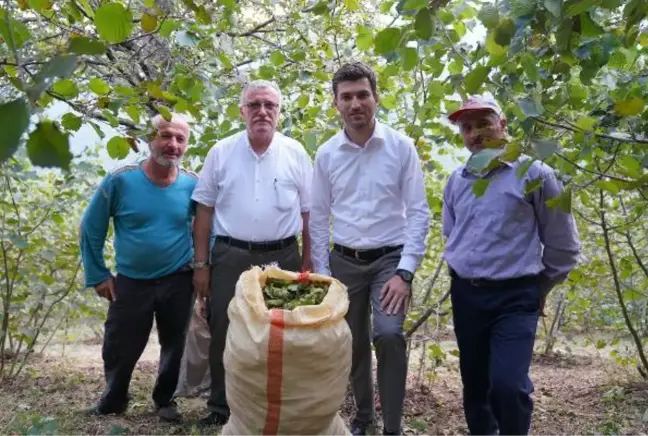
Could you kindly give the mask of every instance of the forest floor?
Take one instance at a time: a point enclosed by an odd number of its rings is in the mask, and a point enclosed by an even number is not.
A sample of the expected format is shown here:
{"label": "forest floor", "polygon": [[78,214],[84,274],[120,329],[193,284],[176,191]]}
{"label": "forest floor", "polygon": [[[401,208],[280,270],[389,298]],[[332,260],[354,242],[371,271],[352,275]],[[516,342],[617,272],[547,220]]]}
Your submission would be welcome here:
{"label": "forest floor", "polygon": [[[42,356],[34,356],[29,365],[16,379],[3,382],[0,388],[0,434],[218,434],[218,428],[198,428],[189,423],[205,414],[205,398],[179,398],[178,403],[187,423],[177,425],[161,423],[153,413],[150,397],[156,374],[159,348],[154,333],[134,372],[131,388],[132,399],[128,412],[123,416],[88,417],[78,411],[96,402],[103,388],[103,378],[100,340],[82,341],[64,345],[53,343]],[[535,355],[531,372],[535,387],[535,407],[531,432],[535,434],[648,434],[648,385],[639,382],[635,370],[617,365],[594,348],[581,347],[569,353],[561,353],[548,356]],[[405,434],[467,434],[461,406],[461,388],[456,359],[452,356],[429,377],[430,371],[419,371],[415,364],[410,372],[405,409]],[[342,409],[342,416],[348,420],[353,411],[353,400],[348,396]],[[445,338],[441,344],[444,349],[452,349],[452,338]],[[382,427],[376,427],[376,434],[382,433]],[[377,401],[378,415],[381,410]]]}

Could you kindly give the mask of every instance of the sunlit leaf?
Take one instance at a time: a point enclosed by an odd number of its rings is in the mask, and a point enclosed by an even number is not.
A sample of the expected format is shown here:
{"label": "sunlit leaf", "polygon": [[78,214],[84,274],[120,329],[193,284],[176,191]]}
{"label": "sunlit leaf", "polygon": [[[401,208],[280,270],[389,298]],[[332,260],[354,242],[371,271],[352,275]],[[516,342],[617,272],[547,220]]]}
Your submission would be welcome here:
{"label": "sunlit leaf", "polygon": [[69,129],[67,130],[77,131],[81,128],[82,122],[81,118],[71,113],[67,113],[62,116],[61,120],[61,124],[62,124],[64,128]]}
{"label": "sunlit leaf", "polygon": [[382,55],[386,55],[396,50],[399,45],[400,41],[400,30],[392,27],[382,30],[374,37],[375,53]]}
{"label": "sunlit leaf", "polygon": [[82,36],[78,37],[71,38],[68,47],[68,53],[83,55],[99,55],[104,54],[107,48],[105,43],[101,41]]}
{"label": "sunlit leaf", "polygon": [[76,55],[64,55],[60,56],[56,56],[48,62],[34,78],[34,85],[26,91],[31,100],[38,100],[43,92],[47,90],[52,84],[54,78],[67,78],[73,73],[77,65],[77,59]]}
{"label": "sunlit leaf", "polygon": [[472,187],[472,191],[476,197],[480,197],[483,196],[492,180],[493,179],[477,179],[473,182]]}
{"label": "sunlit leaf", "polygon": [[586,131],[591,131],[598,122],[598,120],[594,118],[585,116],[578,119],[576,123],[577,126]]}
{"label": "sunlit leaf", "polygon": [[400,50],[401,63],[404,71],[409,71],[415,68],[418,62],[418,53],[416,49],[411,47],[405,47]]}
{"label": "sunlit leaf", "polygon": [[572,207],[572,194],[571,187],[567,187],[561,194],[557,196],[550,199],[546,200],[546,205],[550,208],[556,208],[566,213],[571,213]]}
{"label": "sunlit leaf", "polygon": [[431,13],[428,8],[424,8],[419,11],[416,15],[415,20],[415,33],[417,37],[422,40],[429,40],[432,36],[434,32],[434,24]]}
{"label": "sunlit leaf", "polygon": [[645,103],[643,99],[636,97],[631,99],[619,101],[615,102],[614,108],[616,113],[622,116],[633,116],[641,114],[644,111]]}
{"label": "sunlit leaf", "polygon": [[106,95],[110,93],[110,88],[108,84],[101,78],[95,77],[90,80],[88,84],[89,89],[98,95]]}
{"label": "sunlit leaf", "polygon": [[497,8],[492,4],[485,3],[479,13],[478,17],[484,26],[488,29],[492,29],[498,26],[499,20],[499,12]]}
{"label": "sunlit leaf", "polygon": [[114,2],[108,2],[101,5],[95,12],[94,20],[100,37],[104,40],[110,43],[116,43],[124,41],[131,35],[133,28],[133,15],[130,9],[125,8],[122,4]]}
{"label": "sunlit leaf", "polygon": [[142,15],[141,22],[141,26],[143,31],[148,33],[152,32],[157,28],[158,22],[157,17],[153,15],[147,13]]}
{"label": "sunlit leaf", "polygon": [[594,0],[579,0],[567,7],[565,14],[568,17],[570,17],[581,14],[591,8],[598,1]]}
{"label": "sunlit leaf", "polygon": [[543,182],[542,178],[538,177],[533,179],[528,180],[525,184],[525,195],[528,195],[541,188]]}
{"label": "sunlit leaf", "polygon": [[63,97],[70,98],[74,98],[79,94],[79,90],[75,82],[69,79],[64,79],[55,83],[51,88],[53,92]]}
{"label": "sunlit leaf", "polygon": [[356,11],[359,7],[359,0],[344,0],[344,3],[347,9],[351,11]]}
{"label": "sunlit leaf", "polygon": [[270,61],[273,65],[278,66],[280,66],[285,63],[285,58],[283,54],[280,50],[276,50],[271,53],[270,57]]}
{"label": "sunlit leaf", "polygon": [[641,177],[642,173],[642,167],[640,162],[632,156],[627,155],[618,159],[617,162],[623,169],[625,173],[631,177],[636,178]]}
{"label": "sunlit leaf", "polygon": [[114,136],[107,142],[107,150],[110,157],[114,159],[123,159],[127,157],[130,151],[130,145],[128,141],[124,138],[120,136]]}
{"label": "sunlit leaf", "polygon": [[471,72],[467,74],[464,81],[466,92],[473,94],[477,93],[477,92],[483,83],[486,79],[490,71],[490,68],[482,65],[477,65]]}

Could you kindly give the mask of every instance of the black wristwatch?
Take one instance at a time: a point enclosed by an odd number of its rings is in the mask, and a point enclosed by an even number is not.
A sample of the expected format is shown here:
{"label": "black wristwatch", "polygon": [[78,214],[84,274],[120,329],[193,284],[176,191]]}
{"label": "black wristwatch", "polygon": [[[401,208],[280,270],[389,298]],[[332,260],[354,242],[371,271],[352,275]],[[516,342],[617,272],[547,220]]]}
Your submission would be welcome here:
{"label": "black wristwatch", "polygon": [[402,269],[397,269],[396,271],[396,275],[398,275],[401,279],[407,283],[411,284],[413,280],[414,276],[414,274],[409,271]]}

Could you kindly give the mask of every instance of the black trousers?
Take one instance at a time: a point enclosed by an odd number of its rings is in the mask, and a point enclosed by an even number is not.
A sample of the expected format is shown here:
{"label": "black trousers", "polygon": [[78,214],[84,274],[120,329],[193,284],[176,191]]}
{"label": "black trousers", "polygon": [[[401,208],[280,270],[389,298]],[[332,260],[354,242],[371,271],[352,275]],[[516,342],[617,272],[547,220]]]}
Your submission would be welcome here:
{"label": "black trousers", "polygon": [[228,416],[230,412],[226,397],[225,374],[223,363],[223,356],[226,344],[227,331],[229,326],[229,319],[227,313],[228,306],[235,294],[236,284],[241,274],[252,266],[262,266],[276,261],[280,268],[292,271],[299,272],[301,265],[301,258],[298,245],[296,243],[280,249],[271,251],[251,251],[229,245],[217,240],[212,251],[211,289],[210,302],[211,309],[210,322],[211,339],[209,353],[210,359],[211,393],[207,404],[209,412],[216,412]]}
{"label": "black trousers", "polygon": [[538,320],[541,294],[539,280],[532,278],[515,283],[504,283],[500,285],[476,286],[468,280],[453,278],[451,284],[451,296],[455,330],[460,356],[460,371],[463,384],[463,401],[465,416],[471,435],[525,435],[529,432],[533,409],[532,395],[534,388],[529,375]]}
{"label": "black trousers", "polygon": [[183,270],[167,276],[148,280],[134,279],[120,275],[115,278],[116,301],[110,303],[106,322],[102,355],[104,363],[106,386],[99,405],[100,410],[109,413],[124,410],[129,402],[128,391],[133,371],[147,344],[155,317],[160,347],[159,370],[152,397],[156,407],[162,407],[170,404],[177,386],[187,330],[194,301],[192,270]]}

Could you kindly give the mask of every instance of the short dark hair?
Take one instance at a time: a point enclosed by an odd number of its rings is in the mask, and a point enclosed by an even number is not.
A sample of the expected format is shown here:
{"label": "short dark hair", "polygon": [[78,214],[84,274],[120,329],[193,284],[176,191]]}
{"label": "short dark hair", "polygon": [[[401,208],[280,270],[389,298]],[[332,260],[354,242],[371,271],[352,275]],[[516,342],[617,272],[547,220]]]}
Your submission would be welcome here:
{"label": "short dark hair", "polygon": [[332,82],[333,93],[336,98],[337,96],[338,85],[342,82],[349,81],[356,81],[365,78],[369,81],[372,92],[376,97],[377,93],[377,83],[376,72],[363,62],[354,62],[342,65],[335,73]]}

